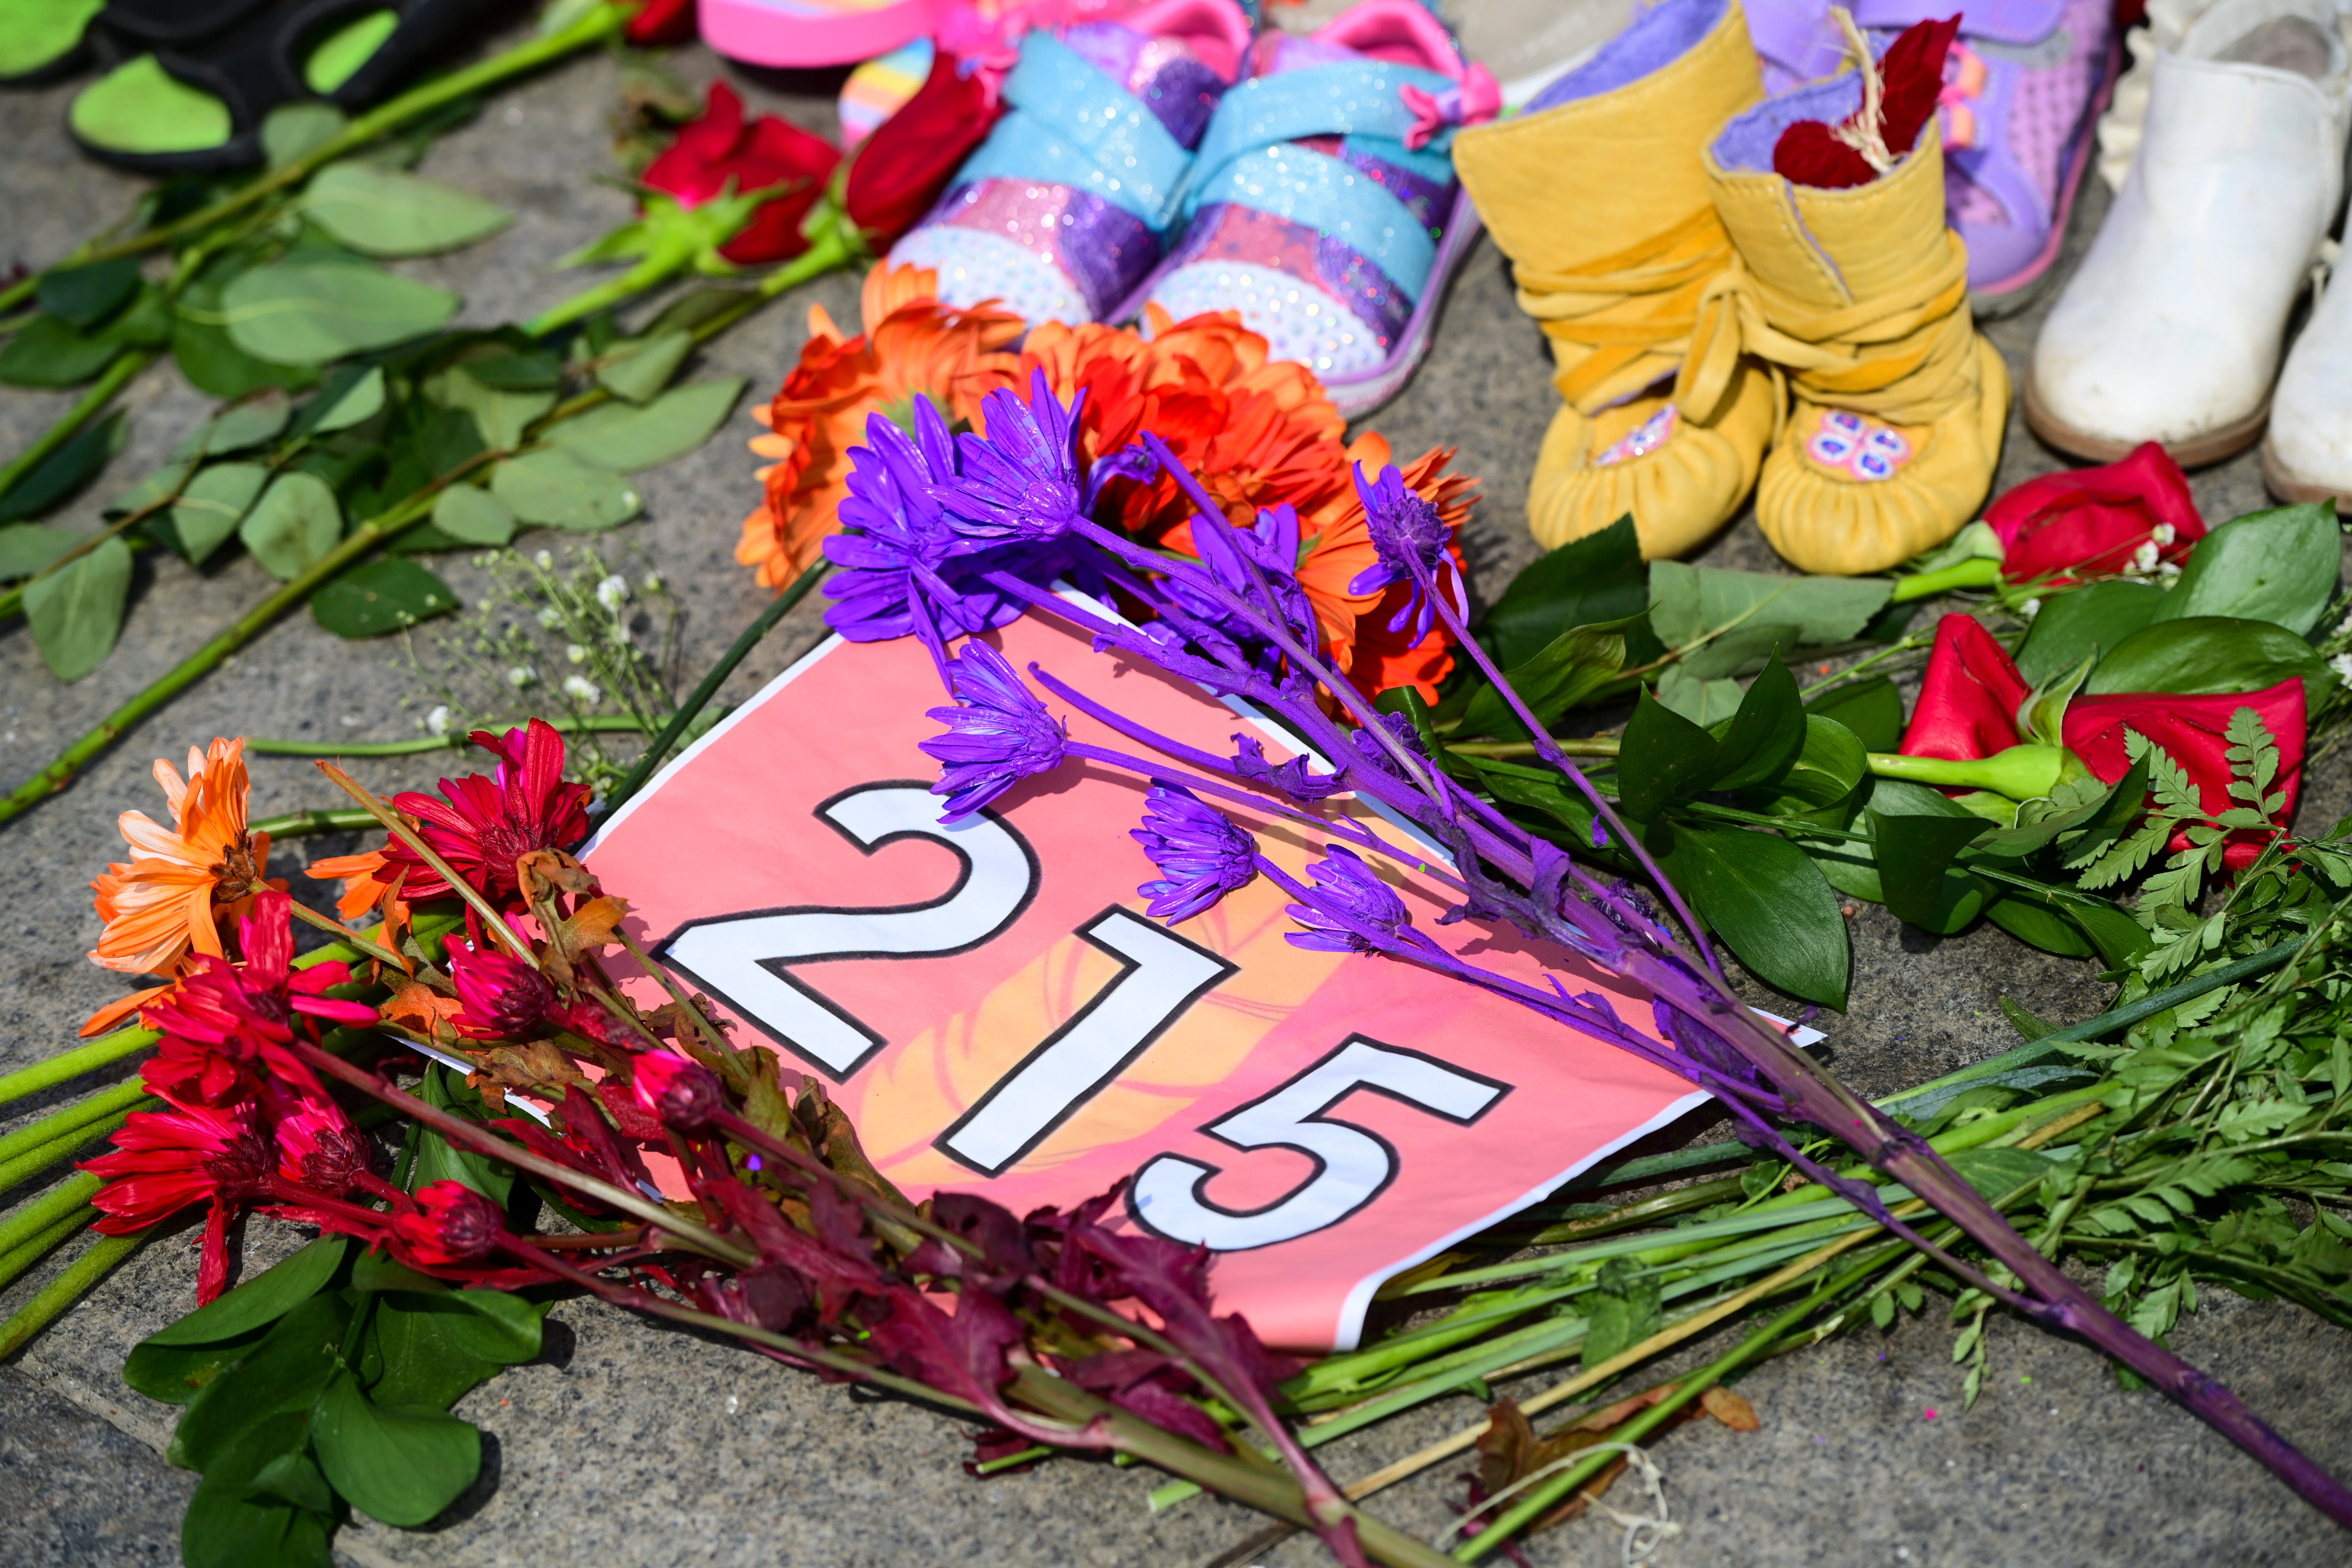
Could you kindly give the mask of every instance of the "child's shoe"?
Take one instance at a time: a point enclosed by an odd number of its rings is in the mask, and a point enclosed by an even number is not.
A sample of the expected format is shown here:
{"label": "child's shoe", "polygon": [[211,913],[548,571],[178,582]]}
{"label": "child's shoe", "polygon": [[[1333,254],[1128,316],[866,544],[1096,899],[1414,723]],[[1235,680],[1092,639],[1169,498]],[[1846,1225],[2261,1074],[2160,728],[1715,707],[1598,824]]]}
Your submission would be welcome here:
{"label": "child's shoe", "polygon": [[1548,430],[1530,489],[1528,517],[1536,539],[1549,548],[1605,528],[1630,512],[1645,557],[1677,555],[1705,540],[1734,514],[1754,482],[1774,424],[1771,380],[1735,351],[1708,386],[1704,407],[1675,396],[1675,386],[1706,289],[1734,263],[1730,242],[1712,204],[1703,150],[1713,132],[1762,93],[1739,0],[1664,0],[1583,65],[1538,94],[1518,118],[1460,132],[1454,155],[1465,186],[1515,268],[1520,303],[1551,339],[1563,405]]}
{"label": "child's shoe", "polygon": [[1344,416],[1365,413],[1401,388],[1424,353],[1445,283],[1474,244],[1478,223],[1458,194],[1449,153],[1455,125],[1493,116],[1500,102],[1492,77],[1462,62],[1448,33],[1417,0],[1363,0],[1308,37],[1269,31],[1253,47],[1251,78],[1224,97],[1202,144],[1183,197],[1187,226],[1163,266],[1114,319],[1126,319],[1154,304],[1179,321],[1207,311],[1234,310],[1275,354],[1314,370]]}
{"label": "child's shoe", "polygon": [[[1997,5],[1966,8],[1923,0],[1855,0],[1851,14],[1876,50],[1883,51],[1903,29],[1931,17],[1960,11],[1958,37],[1945,64],[1938,114],[1945,153],[1948,220],[1967,243],[1972,304],[1979,316],[2012,311],[2032,302],[2059,252],[2080,183],[2092,159],[2095,126],[2120,59],[2113,22],[2113,0],[2003,0]],[[1843,68],[1846,43],[1824,0],[1758,0],[1750,17],[1769,92],[1786,92]]]}
{"label": "child's shoe", "polygon": [[1221,99],[1242,72],[1249,43],[1249,24],[1234,0],[1156,0],[1117,21],[1078,23],[1059,34],[1030,32],[1002,91],[1010,110],[957,175],[935,209],[892,248],[890,262],[936,270],[941,301],[961,309],[995,299],[1033,324],[1050,320],[1076,324],[1105,319],[1159,262],[1197,147]]}
{"label": "child's shoe", "polygon": [[1706,153],[1715,204],[1742,262],[1712,290],[1685,366],[1680,394],[1694,402],[1744,352],[1764,357],[1787,375],[1788,413],[1760,475],[1756,510],[1759,526],[1782,556],[1806,573],[1847,574],[1884,571],[1949,538],[1977,512],[1996,467],[2011,393],[2000,353],[1975,331],[1968,301],[1967,247],[1946,225],[1942,146],[1923,93],[1918,129],[1878,150],[1908,144],[1907,153],[1858,167],[1860,182],[1840,189],[1797,183],[1775,171],[1776,151],[1791,125],[1810,121],[1818,150],[1839,158],[1864,158],[1837,138],[1864,103],[1863,76],[1856,71],[1769,100],[1731,121]]}

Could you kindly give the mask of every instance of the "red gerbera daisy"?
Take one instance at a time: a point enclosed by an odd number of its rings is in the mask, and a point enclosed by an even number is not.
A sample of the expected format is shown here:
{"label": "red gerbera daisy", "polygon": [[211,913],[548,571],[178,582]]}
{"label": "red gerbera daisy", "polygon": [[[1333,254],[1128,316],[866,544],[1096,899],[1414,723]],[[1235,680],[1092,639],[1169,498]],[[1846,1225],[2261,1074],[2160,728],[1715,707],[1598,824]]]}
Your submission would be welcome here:
{"label": "red gerbera daisy", "polygon": [[227,1224],[239,1206],[267,1193],[278,1159],[263,1130],[259,1107],[251,1102],[225,1108],[194,1106],[165,1112],[133,1112],[114,1137],[115,1151],[83,1163],[80,1168],[109,1182],[90,1201],[107,1215],[93,1226],[102,1234],[123,1235],[145,1229],[196,1203],[211,1203],[203,1244],[197,1289],[199,1303],[208,1303],[219,1295],[227,1279]]}

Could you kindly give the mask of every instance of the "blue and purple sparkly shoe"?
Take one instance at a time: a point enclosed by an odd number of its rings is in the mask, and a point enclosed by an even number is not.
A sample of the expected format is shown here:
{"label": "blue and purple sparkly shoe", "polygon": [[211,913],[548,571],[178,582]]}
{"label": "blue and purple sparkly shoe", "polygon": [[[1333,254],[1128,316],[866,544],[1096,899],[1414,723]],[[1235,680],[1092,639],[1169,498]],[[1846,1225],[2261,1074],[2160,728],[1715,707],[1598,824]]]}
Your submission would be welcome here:
{"label": "blue and purple sparkly shoe", "polygon": [[1074,325],[1108,319],[1162,259],[1165,237],[1180,220],[1185,180],[1215,109],[1248,63],[1251,25],[1234,0],[1154,0],[1115,22],[1088,22],[1027,36],[1002,90],[1009,110],[961,170],[938,205],[892,248],[889,260],[935,269],[941,300],[962,309],[993,299],[1034,324],[1053,320]]}
{"label": "blue and purple sparkly shoe", "polygon": [[1394,395],[1424,354],[1444,285],[1474,244],[1480,222],[1456,183],[1449,152],[1455,127],[1494,118],[1500,90],[1484,68],[1465,64],[1447,30],[1416,0],[1363,0],[1309,37],[1268,32],[1253,47],[1249,79],[1224,96],[1201,143],[1182,200],[1187,226],[1164,263],[1112,319],[1125,320],[1154,303],[1180,321],[1207,311],[1237,310],[1247,328],[1267,338],[1273,355],[1304,363],[1320,377],[1341,413],[1352,418]]}

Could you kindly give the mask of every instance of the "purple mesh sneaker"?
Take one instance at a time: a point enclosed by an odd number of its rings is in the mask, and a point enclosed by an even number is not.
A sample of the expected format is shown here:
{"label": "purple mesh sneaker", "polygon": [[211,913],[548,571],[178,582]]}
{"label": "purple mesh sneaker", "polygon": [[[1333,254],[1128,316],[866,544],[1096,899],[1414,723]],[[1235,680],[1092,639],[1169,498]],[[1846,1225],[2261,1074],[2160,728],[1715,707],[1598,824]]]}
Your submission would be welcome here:
{"label": "purple mesh sneaker", "polygon": [[1077,23],[1056,34],[1031,32],[1003,89],[1009,110],[961,170],[935,208],[892,248],[890,261],[936,269],[941,300],[960,308],[995,299],[1031,322],[1084,323],[1105,319],[1162,258],[1164,236],[1179,223],[1181,195],[1197,147],[1218,104],[1247,62],[1250,26],[1234,0],[1153,0],[1118,21]]}
{"label": "purple mesh sneaker", "polygon": [[[1880,51],[1912,23],[1961,10],[1960,33],[1947,63],[1939,115],[1946,154],[1948,218],[1968,245],[1971,303],[1979,318],[2009,313],[2031,302],[2058,254],[2120,59],[2110,0],[2004,0],[1962,8],[1957,0],[1857,0],[1853,16]],[[1822,0],[1754,0],[1748,13],[1769,91],[1776,95],[1842,69],[1844,46]]]}

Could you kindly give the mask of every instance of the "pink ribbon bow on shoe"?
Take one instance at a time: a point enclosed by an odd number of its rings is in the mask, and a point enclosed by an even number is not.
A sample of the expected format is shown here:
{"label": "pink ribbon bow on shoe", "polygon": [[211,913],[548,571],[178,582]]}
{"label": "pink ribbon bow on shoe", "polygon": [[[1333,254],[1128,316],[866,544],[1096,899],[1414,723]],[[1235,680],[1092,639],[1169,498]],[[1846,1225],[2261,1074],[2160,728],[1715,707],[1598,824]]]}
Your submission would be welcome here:
{"label": "pink ribbon bow on shoe", "polygon": [[1433,95],[1408,84],[1398,89],[1401,100],[1415,114],[1415,123],[1403,139],[1408,148],[1418,151],[1446,128],[1482,123],[1495,118],[1501,109],[1501,93],[1496,79],[1481,65],[1469,65],[1457,86]]}

